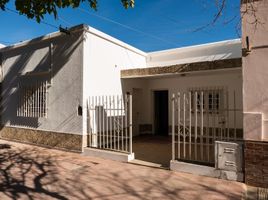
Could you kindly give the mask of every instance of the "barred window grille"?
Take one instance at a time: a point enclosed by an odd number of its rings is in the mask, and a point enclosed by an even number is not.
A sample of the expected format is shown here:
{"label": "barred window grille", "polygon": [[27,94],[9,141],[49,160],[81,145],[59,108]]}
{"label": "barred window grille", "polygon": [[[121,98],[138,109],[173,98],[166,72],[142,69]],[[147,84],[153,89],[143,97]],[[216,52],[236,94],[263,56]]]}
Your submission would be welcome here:
{"label": "barred window grille", "polygon": [[26,85],[22,83],[19,83],[18,89],[19,93],[19,99],[17,111],[17,116],[21,117],[25,117],[46,118],[47,116],[47,99],[48,101],[47,94],[47,81],[41,81],[37,82]]}
{"label": "barred window grille", "polygon": [[[223,106],[223,93],[224,93],[223,89],[192,89],[190,90],[192,95],[190,96],[194,97],[195,93],[197,94],[197,100],[196,104],[197,110],[201,111],[201,105],[203,105],[203,108],[204,112],[217,113],[219,113],[220,110]],[[191,102],[193,108],[194,106],[194,98],[191,98]],[[201,96],[203,93],[203,102],[201,102],[202,100]]]}

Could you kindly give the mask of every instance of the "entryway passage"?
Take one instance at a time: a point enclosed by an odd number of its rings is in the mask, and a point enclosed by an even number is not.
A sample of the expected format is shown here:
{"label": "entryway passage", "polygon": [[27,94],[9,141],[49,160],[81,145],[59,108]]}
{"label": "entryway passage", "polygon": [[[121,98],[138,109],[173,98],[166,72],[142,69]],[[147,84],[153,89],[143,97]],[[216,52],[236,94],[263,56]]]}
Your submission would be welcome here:
{"label": "entryway passage", "polygon": [[[170,161],[172,157],[172,141],[171,136],[168,135],[169,131],[169,119],[168,108],[169,110],[168,104],[169,106],[168,90],[153,91],[153,119],[154,121],[153,134],[138,135],[140,134],[139,132],[137,136],[133,136],[133,151],[135,154],[135,158],[134,163],[157,167],[169,168]],[[133,105],[138,104],[135,102],[133,102]]]}
{"label": "entryway passage", "polygon": [[[128,154],[135,153],[135,161],[143,162],[139,164],[168,168],[172,155],[171,149],[172,143],[171,136],[168,135],[168,91],[154,91],[155,103],[154,101],[155,109],[155,134],[139,135],[139,109],[139,105],[137,96],[141,95],[139,90],[136,88],[134,96],[135,103],[134,106],[134,113],[132,114],[132,95],[120,96],[106,96],[88,97],[88,147],[113,152],[118,152]],[[137,136],[132,137],[132,127],[134,132]],[[132,124],[132,118],[133,116],[133,123]]]}
{"label": "entryway passage", "polygon": [[172,141],[171,136],[167,136],[147,135],[141,135],[133,138],[133,152],[135,153],[135,157],[137,164],[141,164],[153,166],[158,167],[169,168],[170,161],[172,157]]}

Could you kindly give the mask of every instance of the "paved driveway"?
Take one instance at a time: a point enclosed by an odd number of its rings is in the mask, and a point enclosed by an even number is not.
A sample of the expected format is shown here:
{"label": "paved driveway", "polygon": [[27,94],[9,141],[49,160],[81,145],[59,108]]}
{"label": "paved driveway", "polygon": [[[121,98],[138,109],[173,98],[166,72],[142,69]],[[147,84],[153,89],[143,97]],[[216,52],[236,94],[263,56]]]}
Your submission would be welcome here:
{"label": "paved driveway", "polygon": [[78,154],[44,148],[28,145],[0,140],[0,200],[11,199],[100,199],[183,199],[208,200],[215,199],[241,199],[244,189],[244,185],[240,183],[181,173],[174,172],[167,170],[152,168],[90,157],[84,157]]}

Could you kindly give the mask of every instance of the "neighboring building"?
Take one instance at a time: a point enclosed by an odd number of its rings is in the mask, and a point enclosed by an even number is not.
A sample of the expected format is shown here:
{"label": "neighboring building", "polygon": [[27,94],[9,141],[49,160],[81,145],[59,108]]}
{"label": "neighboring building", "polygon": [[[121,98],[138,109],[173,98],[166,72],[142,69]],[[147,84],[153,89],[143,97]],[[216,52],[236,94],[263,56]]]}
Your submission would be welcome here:
{"label": "neighboring building", "polygon": [[268,15],[268,2],[264,0],[260,0],[258,1],[242,1],[241,10],[243,14],[242,22],[243,60],[243,91],[244,123],[245,155],[245,182],[248,184],[261,187],[268,187],[268,107],[268,89],[267,85],[268,81],[268,57],[267,59],[268,51],[268,33],[267,35],[268,25],[267,21]]}

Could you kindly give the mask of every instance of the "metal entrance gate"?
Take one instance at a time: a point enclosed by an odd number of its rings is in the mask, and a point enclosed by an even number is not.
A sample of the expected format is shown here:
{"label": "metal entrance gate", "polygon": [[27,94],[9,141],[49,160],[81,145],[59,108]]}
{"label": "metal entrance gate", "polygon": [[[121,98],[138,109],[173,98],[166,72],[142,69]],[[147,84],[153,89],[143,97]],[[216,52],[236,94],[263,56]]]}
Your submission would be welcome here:
{"label": "metal entrance gate", "polygon": [[118,96],[94,96],[88,98],[87,107],[88,107],[87,111],[88,121],[87,119],[88,127],[88,146],[91,147],[102,149],[115,151],[127,153],[132,153],[132,95]]}
{"label": "metal entrance gate", "polygon": [[188,162],[201,163],[208,165],[213,165],[215,162],[215,141],[236,141],[243,138],[242,131],[238,126],[242,119],[242,109],[237,109],[237,101],[235,91],[230,95],[229,93],[220,88],[204,90],[191,90],[186,93],[181,93],[173,94],[172,99],[172,160],[179,160]]}

